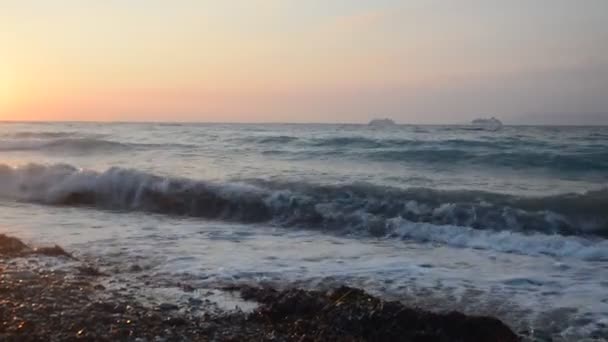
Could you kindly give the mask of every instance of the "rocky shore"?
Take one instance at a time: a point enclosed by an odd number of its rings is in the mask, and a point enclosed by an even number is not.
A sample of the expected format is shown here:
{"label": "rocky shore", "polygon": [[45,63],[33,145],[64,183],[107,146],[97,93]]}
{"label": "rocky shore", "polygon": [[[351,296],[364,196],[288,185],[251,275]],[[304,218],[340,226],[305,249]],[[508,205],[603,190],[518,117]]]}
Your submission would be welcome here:
{"label": "rocky shore", "polygon": [[[234,310],[222,311],[218,309],[198,311],[183,309],[172,303],[151,305],[104,287],[101,280],[112,276],[99,271],[96,266],[77,259],[58,246],[47,248],[33,248],[12,237],[0,235],[0,341],[7,341],[505,341],[519,341],[518,337],[503,322],[491,317],[474,317],[455,312],[439,314],[408,307],[398,302],[387,302],[354,288],[340,287],[327,292],[294,289],[282,290],[244,286],[236,286],[220,290],[237,294],[245,300],[259,303],[258,307],[249,312]],[[193,298],[197,306],[213,305],[206,301]]]}

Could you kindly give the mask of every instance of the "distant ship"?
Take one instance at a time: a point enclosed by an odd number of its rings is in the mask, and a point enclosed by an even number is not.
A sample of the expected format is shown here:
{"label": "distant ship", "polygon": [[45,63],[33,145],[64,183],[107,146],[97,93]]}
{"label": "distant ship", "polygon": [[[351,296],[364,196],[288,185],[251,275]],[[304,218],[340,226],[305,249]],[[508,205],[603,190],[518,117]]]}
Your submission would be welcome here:
{"label": "distant ship", "polygon": [[492,117],[488,119],[486,118],[479,118],[472,121],[471,124],[472,128],[476,130],[480,130],[497,131],[501,129],[503,125],[501,121],[494,117]]}
{"label": "distant ship", "polygon": [[386,118],[382,119],[375,119],[371,120],[368,124],[369,126],[378,127],[395,126],[396,124],[393,120]]}

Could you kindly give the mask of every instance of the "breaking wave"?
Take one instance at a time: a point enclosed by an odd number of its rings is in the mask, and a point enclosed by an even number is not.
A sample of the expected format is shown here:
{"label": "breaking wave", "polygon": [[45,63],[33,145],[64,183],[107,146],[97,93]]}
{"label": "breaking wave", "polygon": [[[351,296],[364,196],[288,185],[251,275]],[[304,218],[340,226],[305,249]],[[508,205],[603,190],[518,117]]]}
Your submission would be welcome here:
{"label": "breaking wave", "polygon": [[401,219],[395,219],[388,222],[393,228],[393,236],[421,242],[445,244],[454,247],[470,248],[528,255],[547,255],[557,257],[574,257],[586,260],[608,260],[608,239],[596,240],[583,238],[575,236],[549,235],[537,233],[529,234],[522,234],[521,232],[480,230],[467,227],[444,225],[434,225],[426,223],[416,223]]}
{"label": "breaking wave", "polygon": [[104,172],[82,170],[69,165],[46,165],[30,164],[22,167],[14,168],[5,165],[0,167],[0,195],[23,200],[53,204],[87,205],[120,210],[138,210],[249,222],[272,221],[291,226],[301,224],[330,229],[345,228],[366,229],[373,233],[382,234],[386,219],[402,218],[415,222],[454,225],[482,229],[553,233],[568,235],[588,234],[608,237],[608,189],[578,194],[566,194],[542,197],[525,197],[477,191],[444,191],[422,188],[402,189],[378,186],[370,184],[324,185],[255,180],[221,183],[162,177],[130,169],[112,168]]}
{"label": "breaking wave", "polygon": [[442,191],[421,188],[401,189],[364,184],[336,185],[328,186],[306,183],[286,183],[257,180],[221,183],[162,177],[130,169],[112,168],[104,172],[89,171],[62,164],[48,165],[29,164],[18,168],[0,165],[0,196],[15,200],[54,205],[82,206],[121,211],[138,211],[249,223],[264,222],[287,227],[303,227],[341,233],[377,236],[394,236],[426,242],[441,243],[462,247],[487,248],[503,251],[547,254],[556,256],[571,255],[599,259],[608,258],[608,215],[605,210],[608,205],[608,189],[578,194],[567,194],[543,197],[524,197],[476,191]]}

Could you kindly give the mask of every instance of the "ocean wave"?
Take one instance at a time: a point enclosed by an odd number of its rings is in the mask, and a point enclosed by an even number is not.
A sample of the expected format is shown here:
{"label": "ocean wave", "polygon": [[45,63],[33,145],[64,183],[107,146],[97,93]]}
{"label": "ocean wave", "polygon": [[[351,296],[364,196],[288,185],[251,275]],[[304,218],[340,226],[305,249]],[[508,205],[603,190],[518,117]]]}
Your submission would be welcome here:
{"label": "ocean wave", "polygon": [[434,225],[426,223],[417,223],[401,219],[395,219],[388,222],[393,228],[392,235],[405,239],[425,243],[437,243],[454,247],[479,249],[527,255],[547,255],[555,257],[574,257],[585,260],[604,261],[608,260],[608,240],[594,240],[573,236],[551,235],[535,233],[531,234],[523,234],[519,232],[479,230],[467,227],[444,225]]}
{"label": "ocean wave", "polygon": [[309,144],[316,147],[343,148],[356,148],[373,149],[393,146],[396,144],[406,145],[417,144],[416,140],[402,140],[398,139],[394,140],[390,139],[373,139],[364,137],[350,136],[345,137],[336,137],[312,139],[310,140]]}
{"label": "ocean wave", "polygon": [[267,136],[251,138],[248,140],[253,140],[258,143],[263,144],[280,144],[289,143],[289,142],[298,140],[298,137],[288,136],[281,135],[283,136]]}
{"label": "ocean wave", "polygon": [[320,137],[301,137],[289,135],[272,135],[270,136],[253,136],[237,138],[239,142],[258,150],[263,155],[290,160],[303,160],[336,158],[347,160],[409,164],[413,163],[441,167],[453,166],[463,168],[474,166],[497,169],[534,169],[554,173],[583,174],[608,172],[608,152],[604,145],[592,139],[578,141],[532,138],[528,136],[481,136],[469,139],[445,136],[432,139],[416,139],[409,137],[334,136]]}
{"label": "ocean wave", "polygon": [[0,140],[0,151],[40,151],[60,153],[81,153],[104,152],[117,152],[138,149],[144,149],[191,148],[195,147],[194,145],[178,144],[154,144],[132,143],[126,143],[103,139],[87,137],[76,137],[72,138],[50,138],[44,139],[40,138],[34,139],[10,139]]}
{"label": "ocean wave", "polygon": [[17,200],[48,204],[85,206],[124,211],[140,211],[251,223],[266,222],[289,227],[301,226],[336,232],[355,232],[381,236],[392,233],[391,220],[401,219],[413,222],[464,227],[480,230],[520,232],[526,234],[533,233],[608,237],[608,188],[580,194],[569,194],[541,197],[525,197],[477,191],[442,191],[424,188],[399,189],[366,184],[326,185],[255,180],[222,183],[162,177],[130,169],[112,168],[104,172],[81,170],[69,165],[43,165],[31,164],[16,168],[0,166],[0,195]]}
{"label": "ocean wave", "polygon": [[22,131],[24,132],[19,132],[8,134],[9,137],[18,138],[33,138],[44,139],[61,138],[65,138],[70,137],[79,136],[80,134],[76,132],[66,132],[44,131]]}
{"label": "ocean wave", "polygon": [[30,139],[8,140],[0,141],[0,151],[35,151],[37,150],[53,152],[78,152],[113,151],[130,149],[133,145],[108,140],[92,138],[62,138],[58,139]]}
{"label": "ocean wave", "polygon": [[385,161],[418,162],[423,163],[459,165],[463,166],[472,165],[478,165],[492,167],[506,167],[518,169],[527,169],[531,168],[546,169],[563,172],[595,172],[608,171],[608,151],[602,150],[575,154],[528,150],[481,153],[464,149],[454,149],[445,148],[433,150],[388,150],[375,153],[355,153],[372,160]]}
{"label": "ocean wave", "polygon": [[414,163],[440,166],[463,167],[479,166],[491,168],[532,169],[542,169],[561,173],[565,172],[586,173],[608,172],[608,151],[602,148],[597,148],[572,152],[547,151],[530,149],[526,150],[512,150],[481,151],[464,148],[451,148],[447,146],[433,148],[387,149],[372,149],[368,150],[354,149],[335,149],[323,151],[311,150],[269,149],[262,152],[263,154],[292,159],[306,159],[324,157],[364,160],[379,162],[402,163]]}
{"label": "ocean wave", "polygon": [[366,149],[411,148],[418,148],[435,149],[440,148],[473,149],[499,150],[523,148],[559,148],[561,147],[545,141],[532,139],[521,139],[514,137],[482,137],[479,139],[439,139],[425,140],[406,138],[375,138],[363,136],[340,136],[313,138],[300,138],[293,136],[261,136],[242,138],[244,142],[264,144],[280,144],[291,143],[301,147],[307,147],[333,149],[347,149],[351,148]]}

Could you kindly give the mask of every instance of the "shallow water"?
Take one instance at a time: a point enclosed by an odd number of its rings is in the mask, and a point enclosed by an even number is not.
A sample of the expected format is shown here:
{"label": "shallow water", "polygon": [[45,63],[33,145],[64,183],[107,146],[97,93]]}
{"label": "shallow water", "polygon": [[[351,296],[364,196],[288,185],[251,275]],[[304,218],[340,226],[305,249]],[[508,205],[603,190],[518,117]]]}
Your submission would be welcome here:
{"label": "shallow water", "polygon": [[471,313],[495,315],[526,334],[565,340],[608,337],[608,215],[604,209],[608,204],[608,128],[507,127],[501,132],[472,131],[456,126],[403,126],[382,130],[354,125],[218,125],[166,124],[66,124],[0,124],[0,205],[2,230],[31,241],[58,243],[88,258],[102,257],[115,265],[113,271],[128,277],[130,267],[136,264],[159,283],[182,279],[202,287],[236,283],[298,284],[307,287],[324,287],[339,283],[357,285],[374,293],[433,309],[456,309]]}

